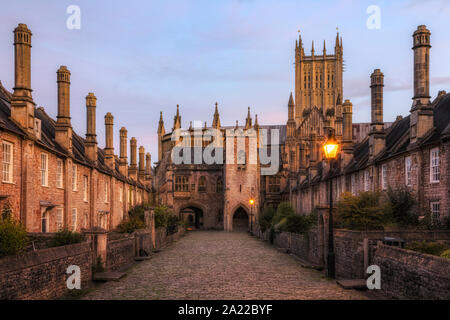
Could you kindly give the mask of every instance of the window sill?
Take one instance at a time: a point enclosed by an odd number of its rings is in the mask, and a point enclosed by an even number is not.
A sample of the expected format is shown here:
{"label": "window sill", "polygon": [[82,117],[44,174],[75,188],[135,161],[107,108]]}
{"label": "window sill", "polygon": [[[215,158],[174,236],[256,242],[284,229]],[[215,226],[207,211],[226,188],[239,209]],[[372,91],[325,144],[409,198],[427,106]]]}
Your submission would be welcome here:
{"label": "window sill", "polygon": [[50,186],[46,185],[41,185],[41,187],[48,188],[50,188]]}
{"label": "window sill", "polygon": [[13,182],[3,181],[1,182],[5,184],[15,185],[17,183]]}
{"label": "window sill", "polygon": [[430,181],[431,186],[432,185],[436,185],[440,183],[440,181]]}

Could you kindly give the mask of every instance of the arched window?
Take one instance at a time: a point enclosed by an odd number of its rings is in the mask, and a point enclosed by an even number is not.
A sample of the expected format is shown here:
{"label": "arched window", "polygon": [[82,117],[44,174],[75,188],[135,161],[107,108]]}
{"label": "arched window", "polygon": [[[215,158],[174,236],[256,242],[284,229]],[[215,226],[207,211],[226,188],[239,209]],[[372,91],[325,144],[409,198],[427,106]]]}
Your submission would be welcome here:
{"label": "arched window", "polygon": [[201,176],[199,180],[198,191],[201,192],[206,192],[206,180],[205,176]]}
{"label": "arched window", "polygon": [[223,182],[222,177],[218,177],[217,179],[216,188],[216,192],[219,193],[223,192]]}

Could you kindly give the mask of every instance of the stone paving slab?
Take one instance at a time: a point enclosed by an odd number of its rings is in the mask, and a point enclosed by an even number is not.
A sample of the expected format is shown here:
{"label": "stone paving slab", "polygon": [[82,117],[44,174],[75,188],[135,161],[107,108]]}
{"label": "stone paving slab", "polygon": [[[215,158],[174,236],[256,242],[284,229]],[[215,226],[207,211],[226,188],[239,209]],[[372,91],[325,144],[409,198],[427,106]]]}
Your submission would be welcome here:
{"label": "stone paving slab", "polygon": [[228,300],[267,299],[367,299],[366,295],[359,291],[343,289],[332,280],[327,278],[319,271],[303,268],[298,261],[289,255],[280,252],[268,243],[259,241],[246,233],[211,231],[195,231],[182,238],[177,242],[169,246],[149,260],[141,262],[127,272],[126,276],[118,281],[101,284],[97,289],[86,295],[84,299],[220,299]]}

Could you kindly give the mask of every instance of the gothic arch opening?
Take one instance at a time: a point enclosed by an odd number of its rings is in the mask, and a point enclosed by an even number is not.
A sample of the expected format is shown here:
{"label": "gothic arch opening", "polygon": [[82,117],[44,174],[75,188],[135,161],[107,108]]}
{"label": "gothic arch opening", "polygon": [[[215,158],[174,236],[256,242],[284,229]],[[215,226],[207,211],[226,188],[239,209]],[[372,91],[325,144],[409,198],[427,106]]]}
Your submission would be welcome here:
{"label": "gothic arch opening", "polygon": [[234,231],[245,232],[249,230],[249,217],[247,211],[241,206],[237,208],[233,214],[232,225],[232,230]]}
{"label": "gothic arch opening", "polygon": [[188,223],[188,226],[193,228],[200,229],[203,227],[203,211],[201,208],[194,206],[189,206],[182,208],[180,211],[180,219]]}

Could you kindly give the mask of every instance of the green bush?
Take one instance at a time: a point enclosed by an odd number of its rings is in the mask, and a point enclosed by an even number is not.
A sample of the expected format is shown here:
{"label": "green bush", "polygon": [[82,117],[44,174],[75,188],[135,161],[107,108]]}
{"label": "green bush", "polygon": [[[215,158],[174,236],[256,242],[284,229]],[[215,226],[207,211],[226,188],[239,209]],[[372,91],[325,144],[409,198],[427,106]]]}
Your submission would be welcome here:
{"label": "green bush", "polygon": [[386,205],[382,203],[380,193],[376,192],[365,192],[355,196],[349,193],[344,193],[338,203],[337,224],[341,227],[354,230],[381,230],[385,221],[384,213],[386,210]]}
{"label": "green bush", "polygon": [[167,234],[173,234],[177,232],[178,231],[178,227],[180,223],[180,222],[179,218],[175,215],[169,215],[167,225],[167,231],[166,229]]}
{"label": "green bush", "polygon": [[72,244],[80,243],[84,241],[84,238],[82,234],[75,232],[73,232],[67,229],[63,229],[55,234],[55,235],[52,239],[49,245],[51,247],[55,247],[67,245]]}
{"label": "green bush", "polygon": [[274,208],[267,206],[269,207],[264,207],[262,212],[258,219],[259,224],[260,228],[263,233],[271,227],[273,218],[274,218],[276,212]]}
{"label": "green bush", "polygon": [[450,259],[450,250],[445,250],[445,251],[441,253],[440,257]]}
{"label": "green bush", "polygon": [[442,243],[437,242],[421,241],[415,241],[405,244],[405,248],[410,250],[417,251],[422,253],[434,255],[439,256],[445,251],[446,251],[446,245]]}
{"label": "green bush", "polygon": [[1,212],[1,218],[5,219],[12,218],[12,210],[10,202],[7,200],[4,205]]}
{"label": "green bush", "polygon": [[138,229],[142,229],[146,227],[145,223],[139,218],[136,216],[130,216],[129,218],[122,221],[117,227],[118,232],[123,233],[131,233],[136,230]]}
{"label": "green bush", "polygon": [[278,206],[277,210],[272,222],[274,224],[272,225],[277,225],[289,216],[295,214],[294,211],[294,210],[289,202],[281,202]]}
{"label": "green bush", "polygon": [[286,221],[284,225],[283,226],[283,231],[300,234],[304,234],[308,232],[313,225],[315,225],[316,221],[317,221],[317,217],[313,215],[301,215],[293,214],[287,217],[286,216]]}
{"label": "green bush", "polygon": [[386,193],[388,203],[386,215],[387,220],[398,225],[403,227],[413,225],[418,225],[418,215],[414,213],[412,209],[417,203],[410,190],[405,187],[401,188],[393,189],[390,186]]}
{"label": "green bush", "polygon": [[17,254],[24,250],[28,242],[27,232],[24,226],[18,221],[17,221],[10,216],[6,216],[5,218],[0,218],[0,256],[11,255]]}
{"label": "green bush", "polygon": [[163,205],[163,206],[156,207],[154,211],[155,227],[156,228],[167,227],[168,225],[170,213],[170,209]]}

